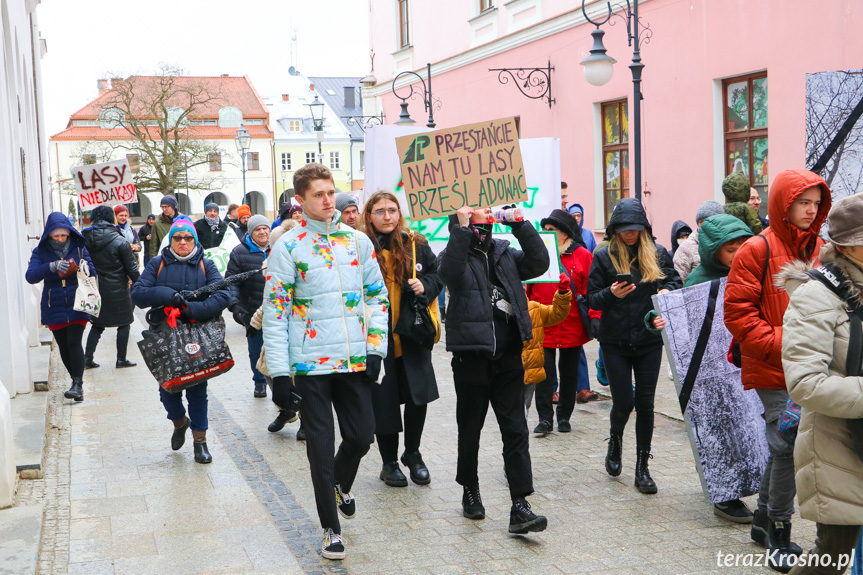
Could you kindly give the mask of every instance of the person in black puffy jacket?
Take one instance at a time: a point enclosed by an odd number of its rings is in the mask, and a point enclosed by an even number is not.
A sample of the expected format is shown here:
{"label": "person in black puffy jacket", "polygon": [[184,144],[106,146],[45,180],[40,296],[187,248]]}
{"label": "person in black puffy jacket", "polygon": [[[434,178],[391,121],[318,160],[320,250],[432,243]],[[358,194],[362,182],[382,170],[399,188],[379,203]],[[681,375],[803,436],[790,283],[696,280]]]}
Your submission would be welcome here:
{"label": "person in black puffy jacket", "polygon": [[545,530],[547,518],[533,514],[525,498],[533,492],[528,432],[523,398],[524,372],[521,357],[523,342],[532,339],[532,327],[522,281],[535,278],[549,269],[549,254],[535,228],[527,221],[507,223],[524,251],[513,249],[507,240],[493,239],[489,208],[473,209],[465,205],[450,220],[450,236],[447,246],[439,256],[439,274],[451,293],[446,325],[446,349],[453,352],[452,367],[457,398],[458,458],[456,481],[463,486],[463,515],[472,520],[486,517],[478,486],[478,454],[481,431],[490,403],[497,417],[503,442],[503,458],[512,501],[509,533],[523,533]]}
{"label": "person in black puffy jacket", "polygon": [[[229,304],[230,296],[227,289],[215,291],[202,301],[186,301],[181,292],[194,290],[217,283],[223,279],[213,262],[203,257],[203,249],[199,246],[195,229],[191,223],[184,219],[174,223],[168,231],[169,245],[162,250],[161,254],[152,259],[139,279],[132,287],[132,298],[136,305],[142,308],[162,308],[170,306],[181,309],[180,321],[205,321],[218,317]],[[175,427],[171,442],[173,450],[179,450],[185,442],[185,431],[191,427],[194,440],[195,462],[210,463],[212,459],[206,445],[207,415],[207,381],[184,389],[188,405],[188,418],[182,402],[182,393],[169,393],[159,387],[161,401]],[[165,316],[157,309],[151,311],[148,317]]]}
{"label": "person in black puffy jacket", "polygon": [[[614,477],[620,474],[623,432],[632,410],[636,410],[636,441],[637,451],[635,486],[642,493],[653,494],[658,490],[648,471],[654,421],[654,397],[661,362],[662,340],[659,333],[665,321],[653,315],[652,296],[683,287],[671,257],[665,248],[655,243],[651,227],[641,202],[634,198],[623,198],[615,208],[607,227],[608,244],[595,252],[588,280],[588,295],[590,308],[602,312],[598,339],[601,344],[613,402],[610,418],[610,439],[605,463],[607,472]],[[618,281],[619,274],[631,274],[630,281]],[[632,380],[633,372],[635,376],[635,387],[633,392]]]}
{"label": "person in black puffy jacket", "polygon": [[136,282],[140,275],[137,265],[137,259],[129,243],[113,224],[116,212],[107,206],[98,206],[92,210],[90,217],[92,226],[82,231],[89,252],[98,275],[99,290],[102,301],[102,308],[98,317],[91,318],[92,325],[87,340],[84,360],[86,369],[98,368],[99,364],[95,363],[93,358],[101,336],[106,328],[117,327],[117,345],[116,368],[127,368],[137,365],[127,359],[127,349],[131,324],[134,320],[133,312],[134,308],[130,295],[129,282]]}
{"label": "person in black puffy jacket", "polygon": [[[231,300],[229,308],[233,315],[234,320],[245,328],[254,386],[254,397],[266,398],[267,381],[265,377],[256,367],[263,345],[263,332],[250,326],[251,317],[263,303],[263,295],[266,279],[263,273],[258,273],[236,285],[230,286]],[[247,224],[248,231],[240,244],[232,250],[225,275],[226,278],[245,272],[261,269],[265,260],[269,255],[270,222],[263,215],[256,215],[249,218]]]}

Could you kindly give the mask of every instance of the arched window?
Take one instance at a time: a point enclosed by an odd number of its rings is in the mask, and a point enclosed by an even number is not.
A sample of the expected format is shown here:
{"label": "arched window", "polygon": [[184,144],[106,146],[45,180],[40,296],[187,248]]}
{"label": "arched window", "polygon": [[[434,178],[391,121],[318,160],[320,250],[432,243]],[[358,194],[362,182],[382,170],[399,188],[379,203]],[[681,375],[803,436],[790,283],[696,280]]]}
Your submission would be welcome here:
{"label": "arched window", "polygon": [[102,109],[100,113],[99,126],[104,129],[108,129],[121,128],[125,115],[120,108],[112,107]]}
{"label": "arched window", "polygon": [[184,118],[182,122],[179,121],[185,111],[181,107],[172,107],[174,106],[166,108],[167,122],[167,128],[181,127],[185,126],[187,122]]}
{"label": "arched window", "polygon": [[225,106],[219,110],[219,126],[225,128],[238,128],[242,123],[242,114],[240,110],[233,106]]}

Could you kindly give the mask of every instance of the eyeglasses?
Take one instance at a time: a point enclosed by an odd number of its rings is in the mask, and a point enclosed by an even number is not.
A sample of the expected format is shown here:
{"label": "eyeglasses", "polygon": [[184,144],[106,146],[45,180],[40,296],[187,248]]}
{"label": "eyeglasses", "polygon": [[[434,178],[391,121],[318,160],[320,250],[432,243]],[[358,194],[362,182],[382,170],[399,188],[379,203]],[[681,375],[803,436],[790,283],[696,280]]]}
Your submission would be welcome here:
{"label": "eyeglasses", "polygon": [[191,242],[195,241],[195,237],[190,235],[186,236],[179,236],[175,235],[172,237],[172,241],[181,242]]}
{"label": "eyeglasses", "polygon": [[382,217],[386,214],[392,217],[399,213],[399,208],[389,208],[387,209],[379,209],[372,212],[373,215],[377,217]]}

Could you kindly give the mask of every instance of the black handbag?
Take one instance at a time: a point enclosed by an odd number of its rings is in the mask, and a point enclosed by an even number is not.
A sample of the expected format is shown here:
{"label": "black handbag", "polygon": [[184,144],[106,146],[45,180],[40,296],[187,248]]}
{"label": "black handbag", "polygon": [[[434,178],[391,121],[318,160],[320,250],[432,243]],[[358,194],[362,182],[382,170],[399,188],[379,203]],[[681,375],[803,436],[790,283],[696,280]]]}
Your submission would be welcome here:
{"label": "black handbag", "polygon": [[398,321],[393,331],[402,338],[410,340],[427,349],[433,349],[437,331],[428,308],[428,302],[425,295],[415,295],[412,291],[408,293],[403,291],[401,307]]}
{"label": "black handbag", "polygon": [[589,304],[587,298],[583,295],[575,294],[573,281],[571,275],[564,265],[561,264],[560,267],[565,275],[569,278],[572,291],[577,304],[580,318],[586,334],[589,339],[593,339],[597,336],[599,328],[599,320],[592,319],[589,314],[590,310]]}

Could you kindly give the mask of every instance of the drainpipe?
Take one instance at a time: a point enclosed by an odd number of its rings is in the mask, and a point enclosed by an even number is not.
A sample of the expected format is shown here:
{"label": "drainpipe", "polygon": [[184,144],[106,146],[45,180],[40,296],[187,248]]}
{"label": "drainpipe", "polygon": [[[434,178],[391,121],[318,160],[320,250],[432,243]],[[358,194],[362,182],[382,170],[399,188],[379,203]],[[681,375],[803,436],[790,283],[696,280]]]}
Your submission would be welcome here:
{"label": "drainpipe", "polygon": [[39,164],[42,205],[42,216],[37,225],[31,221],[31,226],[36,225],[36,229],[41,229],[48,213],[53,212],[53,201],[51,189],[48,185],[48,177],[49,171],[47,158],[43,152],[43,142],[45,142],[44,111],[42,99],[43,88],[41,74],[41,42],[38,36],[38,21],[35,8],[30,14],[31,48],[31,55],[33,62],[34,88],[34,96],[36,111],[37,142],[39,155]]}

